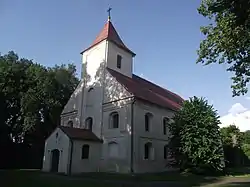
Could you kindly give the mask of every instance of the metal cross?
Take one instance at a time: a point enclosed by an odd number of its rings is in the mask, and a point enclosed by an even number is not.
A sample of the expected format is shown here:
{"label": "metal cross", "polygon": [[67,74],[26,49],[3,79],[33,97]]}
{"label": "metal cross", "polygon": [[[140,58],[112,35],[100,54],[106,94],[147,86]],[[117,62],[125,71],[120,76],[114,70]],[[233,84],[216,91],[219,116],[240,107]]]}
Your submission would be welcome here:
{"label": "metal cross", "polygon": [[111,14],[110,13],[112,9],[110,6],[108,10],[107,9],[108,15],[108,20],[112,19],[111,18]]}

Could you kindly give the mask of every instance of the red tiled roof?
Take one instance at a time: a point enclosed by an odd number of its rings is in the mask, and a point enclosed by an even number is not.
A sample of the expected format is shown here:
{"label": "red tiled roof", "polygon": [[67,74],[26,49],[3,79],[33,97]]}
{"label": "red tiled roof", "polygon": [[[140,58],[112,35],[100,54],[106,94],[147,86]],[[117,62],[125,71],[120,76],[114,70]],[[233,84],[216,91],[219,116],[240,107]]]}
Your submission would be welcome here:
{"label": "red tiled roof", "polygon": [[138,98],[152,103],[163,107],[169,108],[176,111],[176,110],[180,109],[181,105],[184,100],[183,98],[182,98],[176,94],[157,85],[142,78],[138,76],[133,74],[132,78],[126,76],[122,74],[111,69],[107,68],[109,72],[112,76],[116,78],[116,80],[120,83],[131,93],[136,97]]}
{"label": "red tiled roof", "polygon": [[109,41],[111,41],[117,45],[119,47],[125,50],[130,53],[134,56],[135,56],[135,53],[128,49],[121,39],[114,27],[111,21],[107,21],[107,22],[102,30],[96,38],[90,47],[81,52],[81,54],[86,51],[93,47],[101,42],[106,39]]}
{"label": "red tiled roof", "polygon": [[74,139],[82,140],[93,141],[102,142],[102,140],[97,137],[94,133],[89,130],[85,129],[69,127],[65,126],[59,126],[59,127],[69,138]]}

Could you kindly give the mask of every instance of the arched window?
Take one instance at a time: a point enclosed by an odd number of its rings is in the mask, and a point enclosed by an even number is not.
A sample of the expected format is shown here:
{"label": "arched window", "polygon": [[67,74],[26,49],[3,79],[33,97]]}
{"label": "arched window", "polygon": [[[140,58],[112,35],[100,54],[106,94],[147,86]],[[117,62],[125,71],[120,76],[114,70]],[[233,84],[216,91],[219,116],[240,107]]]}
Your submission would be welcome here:
{"label": "arched window", "polygon": [[88,92],[94,91],[92,90],[95,88],[91,87],[88,89]]}
{"label": "arched window", "polygon": [[110,114],[109,127],[110,128],[119,128],[119,114],[117,112],[113,112]]}
{"label": "arched window", "polygon": [[164,148],[164,159],[167,159],[168,155],[168,145],[165,145]]}
{"label": "arched window", "polygon": [[151,113],[146,113],[145,116],[145,131],[149,132],[151,127],[152,120],[153,116]]}
{"label": "arched window", "polygon": [[89,157],[89,145],[86,144],[82,146],[82,159],[88,159]]}
{"label": "arched window", "polygon": [[108,153],[109,157],[113,158],[117,158],[119,155],[119,148],[117,143],[115,142],[110,142],[108,145],[108,149],[109,155]]}
{"label": "arched window", "polygon": [[92,130],[93,122],[93,118],[92,117],[88,117],[85,121],[85,124],[86,128],[90,130],[91,132]]}
{"label": "arched window", "polygon": [[152,143],[149,142],[145,144],[144,147],[144,159],[148,160],[149,159],[153,159],[154,157],[154,152],[153,148]]}
{"label": "arched window", "polygon": [[163,134],[166,135],[167,135],[168,130],[169,118],[165,117],[163,119]]}
{"label": "arched window", "polygon": [[71,120],[68,121],[68,126],[71,127],[73,127],[73,121]]}

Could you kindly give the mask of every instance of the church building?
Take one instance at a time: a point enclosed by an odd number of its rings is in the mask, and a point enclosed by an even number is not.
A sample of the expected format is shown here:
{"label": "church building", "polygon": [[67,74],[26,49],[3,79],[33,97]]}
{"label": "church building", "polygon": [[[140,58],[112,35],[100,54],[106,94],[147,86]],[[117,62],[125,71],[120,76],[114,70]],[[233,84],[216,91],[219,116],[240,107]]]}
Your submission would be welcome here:
{"label": "church building", "polygon": [[46,139],[45,146],[43,164],[43,171],[70,174],[86,172],[107,172],[130,173],[161,172],[171,169],[168,165],[168,142],[169,132],[167,126],[176,111],[180,109],[181,105],[184,100],[178,95],[147,80],[133,74],[133,59],[136,54],[124,44],[109,18],[103,28],[92,44],[86,49],[81,52],[82,58],[82,78],[80,83],[65,106],[61,114],[61,125],[55,129],[53,133]]}

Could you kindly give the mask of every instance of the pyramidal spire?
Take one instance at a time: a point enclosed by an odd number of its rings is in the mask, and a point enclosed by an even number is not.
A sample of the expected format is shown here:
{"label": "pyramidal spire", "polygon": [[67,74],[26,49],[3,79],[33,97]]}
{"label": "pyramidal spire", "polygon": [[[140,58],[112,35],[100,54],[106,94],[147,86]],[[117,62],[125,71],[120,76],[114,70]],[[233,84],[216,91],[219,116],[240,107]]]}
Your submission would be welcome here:
{"label": "pyramidal spire", "polygon": [[90,47],[81,52],[81,54],[95,46],[101,42],[105,40],[111,41],[119,47],[131,54],[133,56],[137,55],[128,48],[126,46],[123,42],[113,25],[111,21],[111,17],[110,14],[111,8],[108,9],[109,14],[108,16],[108,20],[101,31],[97,36],[93,43],[92,43]]}

